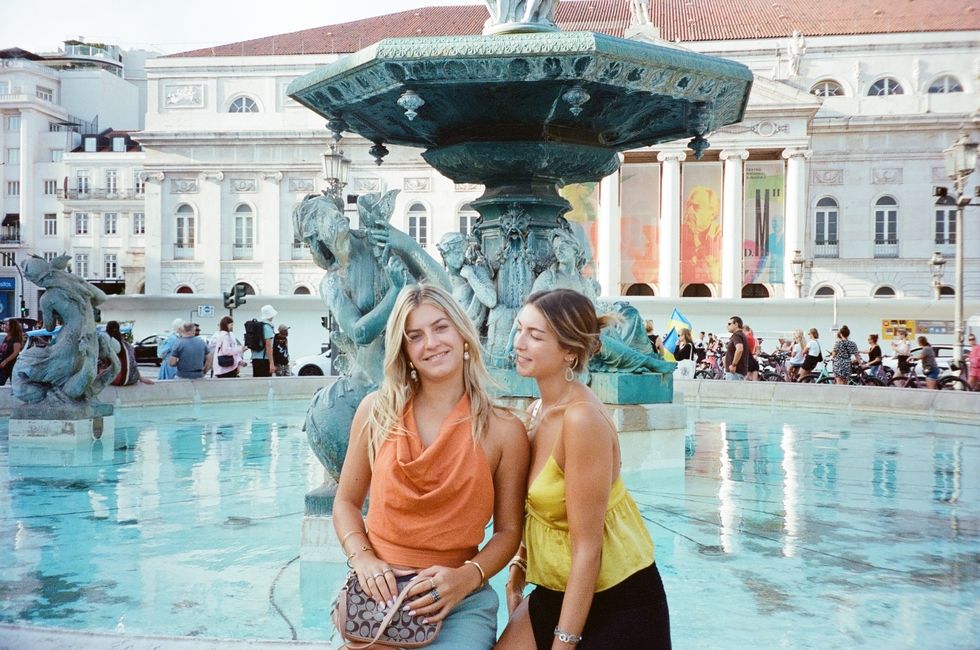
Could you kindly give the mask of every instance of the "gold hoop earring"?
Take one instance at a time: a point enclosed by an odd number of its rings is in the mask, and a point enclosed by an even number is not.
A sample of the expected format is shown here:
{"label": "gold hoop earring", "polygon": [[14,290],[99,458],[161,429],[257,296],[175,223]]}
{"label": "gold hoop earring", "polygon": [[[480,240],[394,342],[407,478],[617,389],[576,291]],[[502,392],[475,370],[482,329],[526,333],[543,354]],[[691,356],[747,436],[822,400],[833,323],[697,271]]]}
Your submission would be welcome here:
{"label": "gold hoop earring", "polygon": [[571,366],[567,366],[564,375],[564,379],[568,382],[572,382],[576,380],[576,376]]}
{"label": "gold hoop earring", "polygon": [[410,373],[409,373],[412,380],[413,381],[418,381],[418,375],[416,370],[412,362],[409,362]]}
{"label": "gold hoop earring", "polygon": [[464,361],[470,361],[469,345],[467,341],[464,341],[464,348],[463,357]]}

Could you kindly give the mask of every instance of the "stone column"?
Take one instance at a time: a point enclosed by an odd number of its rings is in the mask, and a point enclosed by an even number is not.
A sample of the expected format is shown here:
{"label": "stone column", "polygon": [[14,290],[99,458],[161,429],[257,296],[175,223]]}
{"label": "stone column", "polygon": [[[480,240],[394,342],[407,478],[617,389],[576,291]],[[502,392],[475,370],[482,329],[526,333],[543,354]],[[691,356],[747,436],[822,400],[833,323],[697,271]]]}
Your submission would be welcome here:
{"label": "stone column", "polygon": [[620,226],[622,209],[620,191],[620,171],[618,170],[604,178],[600,181],[600,200],[598,208],[598,250],[596,256],[598,280],[601,286],[603,296],[618,297],[621,292],[620,284],[621,276]]}
{"label": "stone column", "polygon": [[725,150],[720,153],[720,158],[724,163],[724,180],[722,205],[723,213],[722,238],[721,298],[740,298],[743,277],[742,268],[743,251],[742,250],[744,213],[743,188],[744,184],[743,171],[743,162],[749,158],[749,152],[745,150]]}
{"label": "stone column", "polygon": [[218,294],[222,292],[221,283],[222,236],[223,204],[223,171],[201,172],[200,177],[200,209],[197,216],[198,221],[197,226],[199,237],[195,247],[195,261],[201,263],[202,275],[202,293]]}
{"label": "stone column", "polygon": [[163,172],[148,173],[143,171],[144,183],[144,209],[146,228],[144,239],[145,245],[145,293],[149,295],[158,295],[162,293],[161,257],[165,255],[168,260],[173,258],[172,242],[167,242],[171,247],[168,253],[164,252],[163,223],[163,202],[162,189],[165,176]]}
{"label": "stone column", "polygon": [[257,214],[257,235],[255,251],[261,250],[263,287],[262,293],[269,295],[280,295],[281,274],[280,270],[281,254],[281,234],[282,222],[281,215],[282,207],[281,194],[282,172],[263,173],[263,179],[266,185],[267,190],[262,192],[263,199],[261,208],[264,213],[261,217]]}
{"label": "stone column", "polygon": [[681,213],[681,186],[680,163],[686,159],[686,153],[682,151],[661,151],[656,158],[662,163],[661,211],[660,218],[659,249],[659,297],[679,297],[680,293],[680,253],[679,236]]}
{"label": "stone column", "polygon": [[807,203],[807,160],[813,154],[811,150],[794,148],[783,150],[782,157],[787,160],[785,203],[785,240],[783,266],[784,297],[795,296],[794,291],[786,287],[793,287],[793,270],[792,261],[796,250],[804,250],[803,238],[805,230]]}

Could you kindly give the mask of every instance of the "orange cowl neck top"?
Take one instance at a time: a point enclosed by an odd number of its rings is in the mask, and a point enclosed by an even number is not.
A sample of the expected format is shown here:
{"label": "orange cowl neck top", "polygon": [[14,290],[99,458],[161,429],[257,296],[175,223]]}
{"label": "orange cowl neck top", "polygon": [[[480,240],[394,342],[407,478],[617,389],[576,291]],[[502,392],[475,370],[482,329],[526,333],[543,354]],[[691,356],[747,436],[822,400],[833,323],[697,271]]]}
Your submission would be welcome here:
{"label": "orange cowl neck top", "polygon": [[421,568],[437,565],[457,567],[475,555],[493,513],[494,496],[492,475],[481,445],[473,442],[470,398],[464,395],[440,427],[435,443],[425,448],[419,436],[412,403],[406,408],[401,424],[404,432],[393,432],[388,440],[381,445],[374,463],[366,522],[370,542],[378,557],[394,565]]}

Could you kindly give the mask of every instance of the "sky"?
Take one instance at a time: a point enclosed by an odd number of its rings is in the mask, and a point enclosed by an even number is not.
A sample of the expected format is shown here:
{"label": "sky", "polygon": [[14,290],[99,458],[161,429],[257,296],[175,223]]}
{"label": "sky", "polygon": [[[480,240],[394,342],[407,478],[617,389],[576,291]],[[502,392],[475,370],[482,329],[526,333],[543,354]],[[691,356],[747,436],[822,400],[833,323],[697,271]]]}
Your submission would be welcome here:
{"label": "sky", "polygon": [[66,39],[80,38],[85,41],[119,45],[125,49],[150,49],[166,54],[355,20],[425,6],[471,4],[482,4],[482,0],[235,0],[166,0],[162,2],[138,0],[0,0],[0,49],[16,47],[35,52],[55,52]]}

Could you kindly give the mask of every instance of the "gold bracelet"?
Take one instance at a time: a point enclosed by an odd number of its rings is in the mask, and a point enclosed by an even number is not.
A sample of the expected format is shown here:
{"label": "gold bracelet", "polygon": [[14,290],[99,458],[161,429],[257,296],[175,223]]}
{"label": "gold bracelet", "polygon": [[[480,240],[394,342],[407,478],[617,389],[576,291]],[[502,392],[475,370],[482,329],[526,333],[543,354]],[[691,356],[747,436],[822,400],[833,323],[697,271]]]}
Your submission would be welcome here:
{"label": "gold bracelet", "polygon": [[481,580],[479,588],[482,588],[486,583],[486,579],[484,570],[478,562],[470,560],[468,560],[463,563],[468,564],[475,566],[478,570],[480,574],[480,578]]}
{"label": "gold bracelet", "polygon": [[527,561],[519,556],[515,556],[509,563],[507,567],[516,566],[520,568],[527,574]]}
{"label": "gold bracelet", "polygon": [[340,542],[342,549],[346,551],[345,546],[346,541],[352,536],[359,533],[367,536],[366,531],[358,530],[354,530],[349,532],[343,536]]}
{"label": "gold bracelet", "polygon": [[372,547],[368,545],[364,545],[357,551],[350,553],[347,557],[347,565],[349,568],[353,568],[351,563],[354,558],[360,553],[366,551],[373,551]]}

